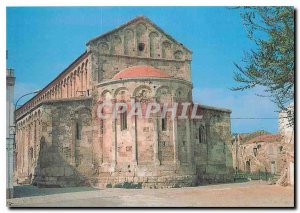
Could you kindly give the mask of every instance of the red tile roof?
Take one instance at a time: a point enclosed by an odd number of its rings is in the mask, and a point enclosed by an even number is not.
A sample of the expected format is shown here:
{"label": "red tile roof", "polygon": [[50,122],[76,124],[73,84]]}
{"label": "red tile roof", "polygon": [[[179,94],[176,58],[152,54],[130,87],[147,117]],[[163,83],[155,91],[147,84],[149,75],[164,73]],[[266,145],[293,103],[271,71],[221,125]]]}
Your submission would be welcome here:
{"label": "red tile roof", "polygon": [[166,73],[160,70],[150,66],[143,65],[139,65],[137,66],[133,66],[125,69],[116,74],[113,78],[113,80],[119,79],[134,78],[148,77],[163,78],[169,78],[170,76]]}

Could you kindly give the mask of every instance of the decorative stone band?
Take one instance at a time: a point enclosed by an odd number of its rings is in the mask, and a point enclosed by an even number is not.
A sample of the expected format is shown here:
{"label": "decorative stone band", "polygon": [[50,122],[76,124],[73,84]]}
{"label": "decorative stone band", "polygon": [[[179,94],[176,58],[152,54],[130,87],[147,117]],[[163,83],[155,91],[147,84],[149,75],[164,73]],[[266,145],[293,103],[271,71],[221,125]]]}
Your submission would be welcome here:
{"label": "decorative stone band", "polygon": [[156,81],[161,82],[166,81],[170,82],[179,83],[184,85],[191,86],[192,88],[192,83],[183,79],[175,78],[160,78],[150,77],[152,78],[146,77],[136,77],[134,78],[118,79],[114,80],[110,80],[102,82],[97,85],[97,87],[101,87],[114,84],[129,82],[134,82],[151,81]]}

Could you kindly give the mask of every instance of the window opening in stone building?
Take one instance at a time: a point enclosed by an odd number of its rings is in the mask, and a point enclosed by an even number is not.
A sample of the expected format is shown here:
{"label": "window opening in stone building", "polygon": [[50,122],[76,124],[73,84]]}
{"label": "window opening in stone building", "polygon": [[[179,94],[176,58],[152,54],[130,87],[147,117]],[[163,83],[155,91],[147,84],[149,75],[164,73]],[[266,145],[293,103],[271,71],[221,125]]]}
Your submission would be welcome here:
{"label": "window opening in stone building", "polygon": [[276,172],[276,168],[275,161],[272,161],[271,164],[271,173],[273,176]]}
{"label": "window opening in stone building", "polygon": [[251,172],[251,165],[250,160],[248,161],[246,161],[246,172],[249,173]]}
{"label": "window opening in stone building", "polygon": [[[104,132],[104,123],[103,119],[100,119],[100,133],[103,134]],[[103,107],[101,111],[102,115],[104,114],[104,110]]]}
{"label": "window opening in stone building", "polygon": [[199,137],[199,143],[206,143],[206,130],[204,126],[200,126],[198,131]]}
{"label": "window opening in stone building", "polygon": [[81,124],[78,122],[76,122],[76,138],[77,140],[81,140]]}
{"label": "window opening in stone building", "polygon": [[167,127],[166,118],[162,118],[161,123],[162,121],[162,131],[166,131],[167,129]]}
{"label": "window opening in stone building", "polygon": [[253,148],[253,152],[254,156],[257,156],[257,148]]}
{"label": "window opening in stone building", "polygon": [[139,43],[138,45],[138,49],[139,51],[143,51],[145,46],[145,44],[143,43]]}
{"label": "window opening in stone building", "polygon": [[125,111],[120,114],[121,127],[121,131],[122,131],[127,129],[127,111]]}
{"label": "window opening in stone building", "polygon": [[198,135],[199,141],[199,143],[202,143],[202,135],[201,126],[198,131],[199,137]]}

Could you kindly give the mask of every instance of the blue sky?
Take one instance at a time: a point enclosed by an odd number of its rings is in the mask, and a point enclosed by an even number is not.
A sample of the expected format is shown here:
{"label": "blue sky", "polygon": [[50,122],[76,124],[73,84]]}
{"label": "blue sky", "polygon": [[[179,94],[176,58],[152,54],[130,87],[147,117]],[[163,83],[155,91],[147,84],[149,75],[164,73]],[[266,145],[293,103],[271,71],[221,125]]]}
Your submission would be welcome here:
{"label": "blue sky", "polygon": [[[7,66],[15,69],[16,81],[15,98],[27,92],[42,88],[54,78],[85,50],[85,45],[88,40],[118,26],[139,15],[145,15],[180,42],[193,51],[192,72],[192,79],[194,88],[193,93],[194,101],[203,104],[232,109],[232,118],[277,118],[277,107],[267,98],[259,97],[254,94],[263,92],[262,88],[256,88],[252,90],[241,92],[232,91],[228,88],[239,85],[233,79],[233,73],[236,69],[232,62],[240,62],[245,51],[255,48],[253,42],[248,39],[238,11],[222,7],[63,7],[59,8],[55,7],[23,7],[7,8],[7,45],[8,55]],[[250,132],[263,129],[272,132],[277,132],[278,119],[265,120],[232,119],[232,132]]]}

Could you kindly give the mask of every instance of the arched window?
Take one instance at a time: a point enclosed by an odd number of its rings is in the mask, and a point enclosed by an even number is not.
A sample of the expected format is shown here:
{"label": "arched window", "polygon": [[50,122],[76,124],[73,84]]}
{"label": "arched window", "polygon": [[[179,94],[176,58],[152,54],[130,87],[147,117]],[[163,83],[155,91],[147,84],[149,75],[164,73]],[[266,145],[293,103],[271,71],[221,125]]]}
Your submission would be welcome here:
{"label": "arched window", "polygon": [[[120,114],[121,127],[121,131],[128,129],[127,128],[127,110],[126,110]],[[121,109],[122,111],[123,106]]]}
{"label": "arched window", "polygon": [[[101,118],[100,121],[100,131],[103,136],[104,130],[104,125],[103,118]],[[101,114],[104,115],[104,110],[102,107],[101,112]]]}
{"label": "arched window", "polygon": [[257,156],[257,148],[253,148],[253,152],[254,156]]}
{"label": "arched window", "polygon": [[171,57],[171,43],[167,41],[164,41],[162,44],[162,58],[166,59],[170,59]]}
{"label": "arched window", "polygon": [[163,117],[161,120],[162,127],[162,131],[166,131],[167,129],[167,122],[166,117]]}
{"label": "arched window", "polygon": [[81,133],[82,127],[80,122],[76,122],[76,138],[77,140],[81,140]]}
{"label": "arched window", "polygon": [[199,143],[207,143],[207,134],[205,126],[200,126],[198,131],[199,137]]}
{"label": "arched window", "polygon": [[250,173],[251,171],[251,165],[250,160],[248,161],[246,161],[246,167],[245,165],[246,168],[245,169],[247,173]]}

